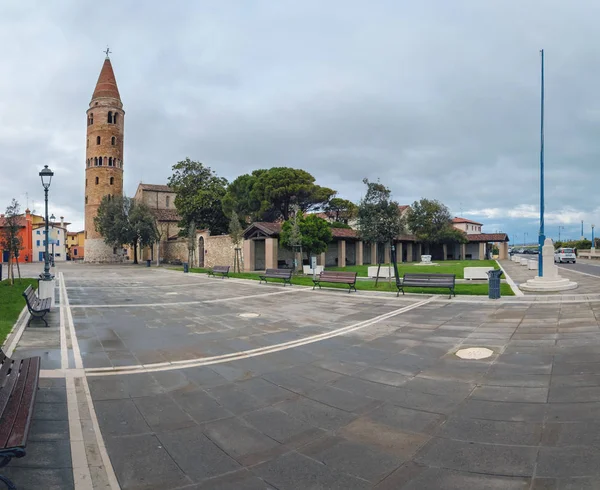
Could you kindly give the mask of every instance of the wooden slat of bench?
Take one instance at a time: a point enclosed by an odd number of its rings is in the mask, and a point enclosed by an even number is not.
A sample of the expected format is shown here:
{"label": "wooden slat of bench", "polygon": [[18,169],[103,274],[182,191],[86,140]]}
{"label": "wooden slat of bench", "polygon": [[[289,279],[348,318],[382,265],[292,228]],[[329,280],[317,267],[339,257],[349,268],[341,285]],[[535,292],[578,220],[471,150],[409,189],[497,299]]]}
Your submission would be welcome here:
{"label": "wooden slat of bench", "polygon": [[354,283],[356,279],[352,278],[334,277],[322,277],[316,280],[322,282],[343,283]]}
{"label": "wooden slat of bench", "polygon": [[25,386],[19,410],[10,436],[5,447],[23,447],[26,443],[33,414],[37,388],[39,379],[40,361],[40,357],[32,357],[30,360],[26,374]]}
{"label": "wooden slat of bench", "polygon": [[20,365],[20,371],[17,382],[13,390],[8,403],[0,420],[0,448],[7,448],[6,444],[10,436],[21,405],[26,385],[27,374],[31,358],[27,358],[22,361],[17,361]]}
{"label": "wooden slat of bench", "polygon": [[5,364],[11,364],[10,373],[8,369],[2,373],[2,387],[0,390],[0,426],[5,424],[4,418],[6,409],[8,405],[19,377],[19,372],[21,361],[7,360],[3,365],[3,369]]}

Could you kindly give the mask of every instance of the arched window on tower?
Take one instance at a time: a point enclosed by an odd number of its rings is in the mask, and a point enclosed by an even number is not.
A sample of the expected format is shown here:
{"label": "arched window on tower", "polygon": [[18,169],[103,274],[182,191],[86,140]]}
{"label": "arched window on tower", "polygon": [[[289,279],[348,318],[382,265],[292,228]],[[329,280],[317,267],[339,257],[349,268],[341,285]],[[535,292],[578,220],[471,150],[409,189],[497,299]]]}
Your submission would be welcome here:
{"label": "arched window on tower", "polygon": [[110,185],[114,185],[114,177],[110,177]]}
{"label": "arched window on tower", "polygon": [[89,117],[88,122],[89,125],[93,125],[93,113],[90,113]]}
{"label": "arched window on tower", "polygon": [[85,204],[88,204],[88,198],[89,197],[85,196]]}
{"label": "arched window on tower", "polygon": [[104,157],[104,164],[105,166],[108,165],[108,161],[107,157]]}
{"label": "arched window on tower", "polygon": [[98,166],[98,157],[94,157],[94,166]]}
{"label": "arched window on tower", "polygon": [[113,136],[111,139],[111,144],[113,147],[116,143],[116,138]]}
{"label": "arched window on tower", "polygon": [[87,140],[86,147],[89,147],[89,137]]}
{"label": "arched window on tower", "polygon": [[98,185],[99,183],[99,177],[96,177],[95,180],[95,184]]}
{"label": "arched window on tower", "polygon": [[115,111],[113,118],[113,123],[116,124],[117,124],[117,115],[118,115]]}
{"label": "arched window on tower", "polygon": [[109,111],[108,114],[108,123],[111,124],[113,123],[113,115],[112,111]]}
{"label": "arched window on tower", "polygon": [[101,137],[99,136],[98,135],[96,139],[97,145],[100,145],[101,143]]}

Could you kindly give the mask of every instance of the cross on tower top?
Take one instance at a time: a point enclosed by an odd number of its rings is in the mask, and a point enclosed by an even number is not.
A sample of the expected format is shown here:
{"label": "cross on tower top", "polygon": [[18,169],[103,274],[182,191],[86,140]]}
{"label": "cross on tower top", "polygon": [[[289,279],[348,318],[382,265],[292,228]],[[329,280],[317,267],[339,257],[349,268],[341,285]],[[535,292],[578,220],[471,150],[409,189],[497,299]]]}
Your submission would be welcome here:
{"label": "cross on tower top", "polygon": [[109,58],[109,54],[112,53],[107,45],[106,51],[104,51],[106,55],[106,58]]}

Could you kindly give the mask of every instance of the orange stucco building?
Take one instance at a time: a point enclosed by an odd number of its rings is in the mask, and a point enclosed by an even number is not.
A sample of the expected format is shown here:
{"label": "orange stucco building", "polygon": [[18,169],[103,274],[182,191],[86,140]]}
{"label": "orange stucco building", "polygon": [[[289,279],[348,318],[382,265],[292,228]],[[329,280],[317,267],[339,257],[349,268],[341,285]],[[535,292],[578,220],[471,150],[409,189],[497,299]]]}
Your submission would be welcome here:
{"label": "orange stucco building", "polygon": [[[18,262],[23,263],[28,262],[32,262],[33,252],[33,239],[32,234],[33,216],[28,208],[25,214],[18,217],[19,229],[19,235],[21,242],[21,249],[18,258]],[[1,250],[1,258],[2,262],[8,262],[9,253],[8,250]],[[6,227],[6,219],[4,215],[0,213],[0,230]]]}

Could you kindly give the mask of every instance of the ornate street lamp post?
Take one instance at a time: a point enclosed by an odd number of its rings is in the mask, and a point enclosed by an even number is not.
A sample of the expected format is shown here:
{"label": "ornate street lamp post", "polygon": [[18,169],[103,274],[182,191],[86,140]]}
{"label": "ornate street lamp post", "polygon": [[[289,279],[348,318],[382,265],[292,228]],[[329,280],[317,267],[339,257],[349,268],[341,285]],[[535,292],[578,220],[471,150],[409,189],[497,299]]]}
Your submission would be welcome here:
{"label": "ornate street lamp post", "polygon": [[41,179],[45,194],[45,255],[44,272],[40,275],[40,279],[44,281],[50,281],[55,278],[50,274],[49,245],[48,200],[48,192],[54,173],[45,165],[43,170],[38,173]]}

